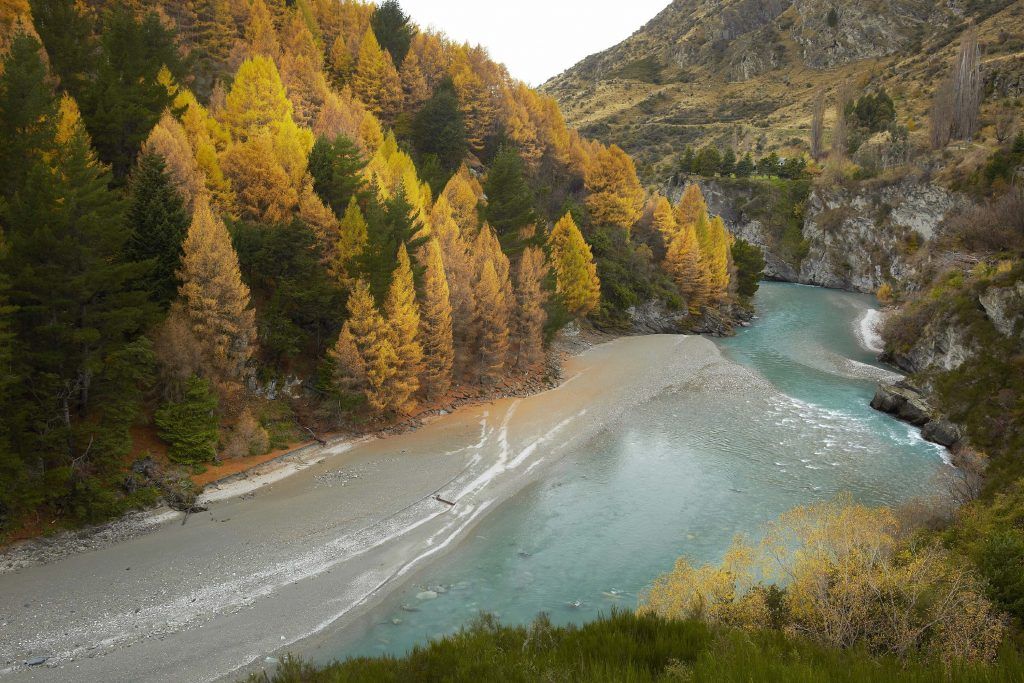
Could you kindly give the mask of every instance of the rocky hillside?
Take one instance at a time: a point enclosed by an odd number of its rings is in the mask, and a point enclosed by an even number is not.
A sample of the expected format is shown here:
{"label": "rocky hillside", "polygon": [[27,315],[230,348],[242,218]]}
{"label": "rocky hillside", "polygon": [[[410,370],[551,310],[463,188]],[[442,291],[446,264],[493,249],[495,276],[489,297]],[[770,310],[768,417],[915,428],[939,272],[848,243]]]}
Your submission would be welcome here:
{"label": "rocky hillside", "polygon": [[926,119],[930,95],[957,50],[960,33],[972,22],[978,25],[984,56],[984,73],[990,93],[1018,97],[1024,90],[1024,0],[873,0],[839,3],[822,0],[676,0],[627,40],[585,60],[548,82],[543,89],[557,98],[570,122],[587,134],[620,145],[641,161],[649,180],[661,176],[684,146],[713,142],[758,154],[775,149],[784,154],[805,149],[813,103],[820,88],[833,93],[840,83],[859,89],[882,85],[893,95],[902,124]]}

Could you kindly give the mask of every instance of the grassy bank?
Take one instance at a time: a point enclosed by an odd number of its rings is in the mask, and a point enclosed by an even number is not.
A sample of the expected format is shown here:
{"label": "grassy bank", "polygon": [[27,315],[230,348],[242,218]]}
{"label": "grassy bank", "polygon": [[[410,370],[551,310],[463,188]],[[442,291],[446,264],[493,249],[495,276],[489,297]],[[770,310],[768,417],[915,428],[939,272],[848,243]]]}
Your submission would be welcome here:
{"label": "grassy bank", "polygon": [[260,674],[250,677],[250,683],[269,681],[273,683],[372,681],[725,681],[888,682],[913,683],[946,680],[993,683],[1024,680],[1024,661],[1009,648],[993,665],[949,666],[935,660],[906,663],[874,658],[860,652],[828,649],[773,631],[749,633],[720,628],[695,621],[669,621],[653,616],[636,616],[631,613],[617,613],[582,626],[553,627],[543,615],[528,627],[506,627],[485,616],[458,634],[416,649],[405,657],[356,658],[318,668],[289,658],[274,675]]}

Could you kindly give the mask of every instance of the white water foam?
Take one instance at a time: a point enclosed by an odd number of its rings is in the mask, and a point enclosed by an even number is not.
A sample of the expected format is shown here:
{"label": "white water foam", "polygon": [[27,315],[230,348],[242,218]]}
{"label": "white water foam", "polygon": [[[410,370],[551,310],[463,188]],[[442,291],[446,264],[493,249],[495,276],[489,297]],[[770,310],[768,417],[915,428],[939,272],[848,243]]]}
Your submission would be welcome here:
{"label": "white water foam", "polygon": [[855,329],[857,339],[864,348],[875,353],[881,353],[884,349],[884,343],[878,329],[883,319],[881,311],[874,309],[868,309],[860,319]]}

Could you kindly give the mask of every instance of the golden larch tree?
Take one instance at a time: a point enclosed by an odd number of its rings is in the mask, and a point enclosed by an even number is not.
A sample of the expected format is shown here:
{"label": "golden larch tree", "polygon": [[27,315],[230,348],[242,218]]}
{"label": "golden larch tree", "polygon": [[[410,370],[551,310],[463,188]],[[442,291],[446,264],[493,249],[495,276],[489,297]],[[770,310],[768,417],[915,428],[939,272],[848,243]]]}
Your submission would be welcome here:
{"label": "golden larch tree", "polygon": [[423,389],[428,399],[432,401],[445,396],[451,387],[454,358],[454,346],[452,312],[449,288],[444,266],[441,246],[436,238],[432,238],[420,251],[420,260],[424,268],[421,333],[424,356]]}
{"label": "golden larch tree", "polygon": [[680,200],[675,209],[676,224],[680,227],[687,225],[696,226],[699,217],[707,215],[707,205],[700,187],[695,183],[691,183],[686,187]]}
{"label": "golden larch tree", "polygon": [[516,368],[527,371],[537,366],[543,359],[544,326],[547,319],[545,308],[547,293],[543,287],[543,281],[547,274],[548,269],[543,251],[537,247],[528,247],[520,257],[516,270],[515,287],[516,303],[514,333],[516,348],[515,354]]}
{"label": "golden larch tree", "polygon": [[334,388],[344,396],[365,395],[368,388],[366,366],[352,330],[352,324],[347,320],[343,326],[338,340],[328,353],[334,364],[333,373]]}
{"label": "golden larch tree", "polygon": [[400,77],[403,94],[403,111],[407,113],[414,113],[418,111],[423,103],[431,97],[431,90],[420,66],[419,60],[416,51],[410,50],[404,59],[400,69]]}
{"label": "golden larch tree", "polygon": [[710,297],[711,280],[706,261],[702,258],[694,224],[684,224],[676,233],[669,243],[663,266],[666,272],[676,284],[688,307],[691,314],[698,315]]}
{"label": "golden larch tree", "polygon": [[451,214],[466,239],[473,239],[476,235],[479,225],[479,216],[477,208],[483,195],[483,190],[478,180],[472,174],[464,163],[447,183],[441,194],[446,200],[451,210]]}
{"label": "golden larch tree", "polygon": [[289,219],[298,205],[299,196],[287,172],[277,159],[272,138],[268,131],[251,137],[246,141],[233,143],[225,152],[222,159],[222,167],[230,181],[235,194],[236,206],[243,217],[266,223],[284,222]]}
{"label": "golden larch tree", "polygon": [[390,54],[382,50],[372,29],[368,27],[360,46],[357,65],[352,78],[352,84],[354,91],[366,107],[382,120],[386,122],[392,122],[399,112],[403,97],[400,77],[391,59]]}
{"label": "golden larch tree", "polygon": [[364,252],[369,240],[368,235],[368,225],[355,197],[352,197],[340,222],[337,246],[333,251],[334,261],[331,271],[345,287],[350,285],[350,271],[353,260]]}
{"label": "golden larch tree", "polygon": [[507,313],[508,305],[493,263],[490,259],[485,259],[476,285],[477,315],[475,327],[476,373],[480,384],[492,384],[498,381],[503,374],[508,356],[510,331]]}
{"label": "golden larch tree", "polygon": [[473,330],[476,316],[476,299],[474,290],[476,279],[476,274],[469,246],[464,239],[459,226],[452,215],[452,210],[446,195],[442,193],[432,208],[430,222],[432,233],[440,245],[451,301],[455,350],[454,375],[459,378],[467,371],[471,363]]}
{"label": "golden larch tree", "polygon": [[555,225],[550,234],[548,240],[552,265],[556,276],[557,292],[569,312],[574,316],[581,317],[596,309],[600,301],[600,282],[590,246],[586,242],[571,215],[567,212]]}
{"label": "golden larch tree", "polygon": [[729,270],[730,264],[729,260],[730,256],[729,234],[720,215],[709,218],[703,217],[696,222],[695,230],[701,253],[709,279],[709,301],[715,303],[721,303],[726,300],[730,281]]}
{"label": "golden larch tree", "polygon": [[221,119],[235,139],[244,141],[252,136],[268,130],[276,135],[286,120],[291,121],[293,109],[274,62],[268,57],[258,55],[241,63],[230,91],[227,95]]}
{"label": "golden larch tree", "polygon": [[403,242],[398,251],[398,265],[393,273],[392,280],[385,302],[384,310],[389,330],[389,341],[397,362],[396,372],[391,376],[389,388],[392,402],[390,408],[399,413],[410,413],[414,406],[413,397],[419,388],[419,378],[423,369],[423,348],[420,341],[420,313],[417,301],[411,264],[406,247]]}
{"label": "golden larch tree", "polygon": [[198,167],[186,132],[182,126],[170,113],[165,111],[158,123],[151,131],[142,148],[143,154],[156,154],[162,157],[172,181],[188,210],[192,210],[200,195],[205,192],[206,183],[203,173]]}
{"label": "golden larch tree", "polygon": [[249,19],[245,29],[245,38],[250,54],[254,56],[261,56],[276,60],[280,55],[281,51],[272,15],[264,0],[253,0],[250,6]]}
{"label": "golden larch tree", "polygon": [[178,277],[182,283],[179,289],[179,299],[174,303],[185,316],[207,362],[218,380],[235,382],[243,377],[246,364],[253,353],[256,336],[254,311],[250,306],[250,291],[241,278],[238,258],[223,220],[213,214],[204,197],[196,203],[192,222],[183,246],[183,253]]}
{"label": "golden larch tree", "polygon": [[634,162],[622,149],[614,144],[601,150],[586,167],[584,176],[587,193],[586,204],[592,218],[596,224],[615,226],[629,231],[641,216],[645,197],[643,188],[637,176]]}
{"label": "golden larch tree", "polygon": [[668,199],[660,194],[656,196],[654,203],[652,222],[653,227],[662,237],[666,246],[670,245],[679,231],[679,226],[672,206]]}

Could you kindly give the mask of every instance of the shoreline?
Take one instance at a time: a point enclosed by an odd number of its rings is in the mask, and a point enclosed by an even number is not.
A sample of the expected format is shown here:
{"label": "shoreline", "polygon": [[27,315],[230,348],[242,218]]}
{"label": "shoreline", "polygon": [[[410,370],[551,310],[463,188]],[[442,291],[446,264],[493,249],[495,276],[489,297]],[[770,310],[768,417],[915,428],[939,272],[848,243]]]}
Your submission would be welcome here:
{"label": "shoreline", "polygon": [[[161,523],[152,532],[23,571],[0,575],[0,604],[13,616],[3,626],[7,646],[0,659],[0,672],[25,680],[58,680],[69,676],[118,680],[176,680],[185,670],[193,680],[216,680],[260,663],[267,654],[291,648],[342,618],[353,619],[433,560],[454,548],[479,521],[540,476],[574,443],[601,428],[619,402],[653,394],[708,363],[723,362],[713,343],[698,336],[617,337],[568,360],[564,381],[557,387],[526,398],[508,398],[467,407],[427,421],[418,430],[313,449],[301,466],[288,463],[250,481],[204,492],[211,510],[191,515],[188,525]],[[104,615],[101,620],[61,612],[61,600],[83,612]],[[52,597],[71,576],[83,577],[55,602]],[[19,663],[40,655],[49,657],[45,665],[25,669]],[[457,504],[453,508],[434,500],[434,494]]]}

